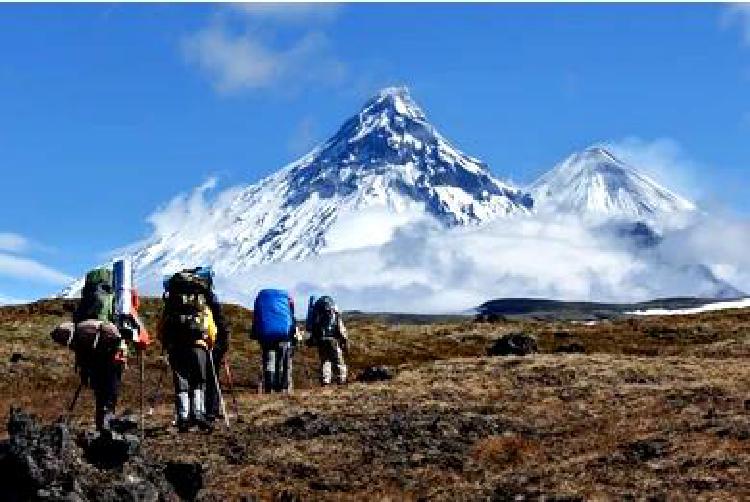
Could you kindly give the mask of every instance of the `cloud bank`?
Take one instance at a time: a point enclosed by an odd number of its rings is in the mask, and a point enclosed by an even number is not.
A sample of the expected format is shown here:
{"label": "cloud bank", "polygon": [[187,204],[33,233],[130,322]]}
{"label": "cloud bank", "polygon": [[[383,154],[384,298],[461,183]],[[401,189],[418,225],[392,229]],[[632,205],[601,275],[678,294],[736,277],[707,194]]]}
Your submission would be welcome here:
{"label": "cloud bank", "polygon": [[739,287],[750,291],[750,277],[746,273],[749,260],[736,250],[748,240],[741,227],[726,229],[722,242],[709,245],[714,228],[702,221],[678,232],[666,233],[660,245],[649,249],[637,249],[617,232],[590,227],[573,217],[527,218],[500,220],[481,227],[444,230],[427,221],[413,222],[397,229],[383,245],[324,254],[302,262],[277,264],[255,267],[244,273],[219,278],[219,284],[229,298],[249,305],[259,288],[273,286],[288,288],[302,302],[309,294],[333,294],[345,308],[374,311],[443,313],[467,311],[492,298],[521,297],[626,302],[673,296],[710,296],[716,293],[718,275]]}

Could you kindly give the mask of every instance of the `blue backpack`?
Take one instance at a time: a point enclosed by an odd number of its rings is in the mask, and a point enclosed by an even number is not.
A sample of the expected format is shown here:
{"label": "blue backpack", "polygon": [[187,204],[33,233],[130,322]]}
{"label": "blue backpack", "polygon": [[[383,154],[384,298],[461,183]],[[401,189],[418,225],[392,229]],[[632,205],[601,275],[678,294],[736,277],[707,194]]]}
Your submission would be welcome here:
{"label": "blue backpack", "polygon": [[294,321],[293,303],[287,291],[274,289],[264,289],[259,292],[254,304],[253,319],[253,333],[259,342],[277,342],[290,341],[293,335]]}

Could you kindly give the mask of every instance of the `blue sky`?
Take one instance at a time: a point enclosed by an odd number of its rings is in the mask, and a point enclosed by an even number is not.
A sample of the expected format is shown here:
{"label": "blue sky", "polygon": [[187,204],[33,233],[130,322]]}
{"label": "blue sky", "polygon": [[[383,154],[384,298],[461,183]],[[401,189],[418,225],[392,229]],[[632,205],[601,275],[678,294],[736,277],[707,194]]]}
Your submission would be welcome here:
{"label": "blue sky", "polygon": [[173,197],[216,175],[221,186],[252,182],[286,164],[329,135],[379,87],[406,84],[436,126],[461,149],[486,161],[496,174],[524,185],[572,151],[601,141],[624,145],[639,159],[654,158],[662,181],[713,208],[746,216],[750,213],[746,184],[750,162],[750,9],[717,5],[467,5],[383,4],[323,6],[117,5],[0,5],[0,162],[4,179],[0,208],[0,298],[32,298],[55,290],[117,248],[149,235],[148,215]]}

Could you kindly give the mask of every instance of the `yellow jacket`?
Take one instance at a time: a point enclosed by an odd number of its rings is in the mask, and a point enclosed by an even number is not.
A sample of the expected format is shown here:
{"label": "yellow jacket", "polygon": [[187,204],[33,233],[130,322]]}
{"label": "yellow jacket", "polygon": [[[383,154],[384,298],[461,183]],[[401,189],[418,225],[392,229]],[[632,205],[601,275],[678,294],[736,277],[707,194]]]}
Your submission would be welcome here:
{"label": "yellow jacket", "polygon": [[[211,310],[209,306],[205,306],[200,316],[199,322],[206,334],[203,339],[195,341],[195,346],[200,346],[208,349],[212,349],[216,340],[218,330]],[[157,326],[157,331],[160,339],[164,344],[167,339],[167,328],[164,314],[159,319]]]}
{"label": "yellow jacket", "polygon": [[196,345],[201,345],[208,349],[212,349],[216,341],[217,331],[217,327],[214,320],[213,314],[209,306],[205,306],[201,318],[206,333],[206,337],[202,340],[197,340]]}

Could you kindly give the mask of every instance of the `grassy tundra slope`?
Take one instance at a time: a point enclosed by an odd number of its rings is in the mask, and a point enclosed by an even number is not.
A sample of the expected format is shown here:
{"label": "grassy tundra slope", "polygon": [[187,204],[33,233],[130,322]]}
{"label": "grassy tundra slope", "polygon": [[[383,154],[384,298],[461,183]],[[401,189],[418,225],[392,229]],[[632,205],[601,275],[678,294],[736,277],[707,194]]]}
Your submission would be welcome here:
{"label": "grassy tundra slope", "polygon": [[[257,395],[258,347],[245,338],[250,313],[240,307],[227,306],[233,330],[231,362],[239,392],[240,418],[229,432],[220,427],[213,435],[178,435],[171,430],[170,380],[166,377],[154,417],[149,418],[144,454],[154,462],[197,461],[205,467],[206,482],[198,497],[207,500],[233,500],[249,494],[261,499],[420,499],[570,500],[642,498],[740,500],[750,498],[750,313],[749,309],[678,317],[619,320],[592,325],[522,320],[481,323],[458,319],[443,319],[431,324],[400,324],[392,317],[355,316],[349,324],[352,340],[351,368],[354,376],[367,366],[381,363],[395,369],[394,380],[320,389],[315,381],[316,353],[311,349],[301,349],[296,360],[297,391],[288,397]],[[0,309],[0,409],[6,414],[11,404],[20,405],[49,421],[61,414],[77,384],[72,369],[72,353],[52,343],[47,333],[73,310],[70,302],[57,300]],[[541,354],[525,357],[486,357],[486,349],[496,337],[513,330],[536,334]],[[157,344],[147,354],[147,388],[150,396],[162,372]],[[121,409],[136,409],[137,371],[127,370]],[[91,395],[85,393],[72,419],[77,428],[91,427]],[[153,327],[158,302],[146,301],[145,318]]]}

